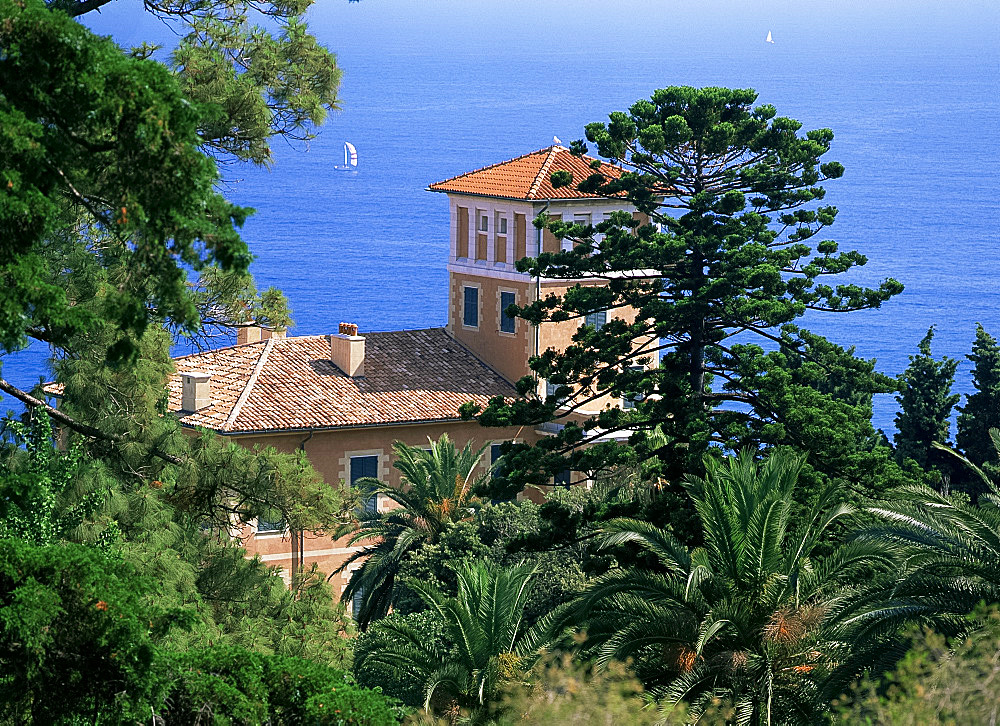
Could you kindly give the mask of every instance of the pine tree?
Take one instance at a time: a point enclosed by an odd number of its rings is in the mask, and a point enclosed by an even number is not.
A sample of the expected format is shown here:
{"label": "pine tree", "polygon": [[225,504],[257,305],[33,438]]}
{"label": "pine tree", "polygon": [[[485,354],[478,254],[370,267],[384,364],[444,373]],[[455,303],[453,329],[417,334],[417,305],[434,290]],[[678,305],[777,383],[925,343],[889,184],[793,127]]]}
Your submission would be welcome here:
{"label": "pine tree", "polygon": [[[305,16],[314,0],[143,0],[144,9],[171,27],[180,39],[167,65],[178,79],[187,98],[211,111],[203,115],[197,130],[207,151],[222,158],[266,165],[273,163],[271,141],[276,137],[289,141],[313,139],[313,129],[323,123],[328,111],[338,108],[338,95],[341,73],[334,55],[311,35]],[[51,9],[75,18],[97,12],[108,13],[117,10],[111,0],[44,0]],[[145,42],[131,53],[147,59],[158,48]]]}
{"label": "pine tree", "polygon": [[897,432],[894,437],[897,459],[902,462],[910,458],[923,468],[950,469],[947,457],[933,447],[934,442],[948,444],[951,412],[961,397],[951,392],[958,361],[947,357],[935,361],[931,353],[931,344],[934,334],[933,325],[918,345],[918,353],[909,357],[909,366],[899,377],[901,392],[895,397],[901,408],[895,419]]}
{"label": "pine tree", "polygon": [[997,454],[989,435],[989,428],[1000,428],[1000,345],[981,325],[977,325],[976,338],[971,352],[967,357],[973,364],[973,384],[976,392],[966,397],[966,405],[961,408],[957,423],[956,444],[966,457],[979,466],[996,460]]}

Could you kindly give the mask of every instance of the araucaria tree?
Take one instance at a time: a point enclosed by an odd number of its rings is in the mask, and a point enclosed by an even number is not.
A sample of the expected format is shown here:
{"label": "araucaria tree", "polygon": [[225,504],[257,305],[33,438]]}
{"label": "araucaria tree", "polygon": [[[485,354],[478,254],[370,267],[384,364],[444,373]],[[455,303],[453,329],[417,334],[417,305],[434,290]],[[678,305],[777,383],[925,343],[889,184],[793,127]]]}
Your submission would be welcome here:
{"label": "araucaria tree", "polygon": [[[600,155],[625,171],[617,178],[600,174],[598,163],[589,177],[574,180],[568,172],[553,173],[554,185],[574,184],[589,195],[627,200],[644,216],[641,220],[621,211],[593,227],[538,219],[573,248],[521,261],[518,269],[546,278],[607,281],[604,286],[571,286],[563,296],[552,295],[521,308],[520,315],[533,323],[577,319],[596,311],[608,311],[604,327],[582,326],[565,352],[546,351],[531,362],[534,372],[551,382],[568,386],[557,393],[560,398],[578,390],[558,412],[556,395],[544,402],[493,402],[480,418],[484,424],[527,423],[571,415],[601,395],[638,400],[632,409],[609,408],[580,426],[568,425],[554,443],[566,450],[608,431],[663,427],[676,471],[700,467],[702,453],[713,441],[736,447],[744,443],[789,443],[836,458],[843,455],[845,435],[855,443],[872,429],[863,409],[866,396],[895,387],[848,352],[792,325],[808,311],[839,313],[876,308],[903,288],[892,278],[873,288],[826,282],[868,261],[858,251],[840,251],[835,241],[817,236],[835,221],[836,207],[824,205],[824,181],[842,176],[842,164],[822,160],[834,137],[829,128],[801,132],[802,123],[777,115],[773,105],[755,105],[755,91],[671,86],[585,129]],[[592,468],[610,445],[576,452],[574,462],[581,469]],[[583,140],[572,143],[572,152],[583,155],[588,148]],[[627,322],[629,308],[636,312],[635,322]]]}

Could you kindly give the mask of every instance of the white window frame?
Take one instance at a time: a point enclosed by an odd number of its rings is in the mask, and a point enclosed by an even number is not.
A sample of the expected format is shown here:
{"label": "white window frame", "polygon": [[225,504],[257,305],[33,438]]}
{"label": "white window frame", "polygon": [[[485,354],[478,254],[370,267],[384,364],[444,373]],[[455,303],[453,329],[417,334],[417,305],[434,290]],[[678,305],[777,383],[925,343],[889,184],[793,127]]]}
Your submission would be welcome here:
{"label": "white window frame", "polygon": [[261,521],[259,518],[254,521],[255,536],[259,537],[264,536],[273,536],[278,535],[283,536],[288,530],[287,523],[283,519],[278,522],[272,524],[280,524],[280,528],[270,529],[261,529]]}
{"label": "white window frame", "polygon": [[[482,313],[482,294],[481,285],[473,283],[474,284],[462,283],[461,319],[462,327],[466,329],[475,330],[479,331]],[[473,288],[476,292],[476,325],[470,325],[467,323],[466,308],[467,298],[466,291]]]}
{"label": "white window frame", "polygon": [[[607,324],[607,310],[601,310],[585,315],[583,320],[582,325],[591,325],[595,330],[599,330]],[[599,319],[603,316],[603,320]]]}
{"label": "white window frame", "polygon": [[503,325],[505,317],[504,313],[505,307],[503,303],[503,295],[507,294],[512,295],[514,299],[513,304],[518,304],[516,290],[504,288],[499,288],[497,293],[498,307],[498,334],[507,337],[517,337],[517,326],[518,318],[513,317],[513,325],[514,329],[510,331],[503,330]]}

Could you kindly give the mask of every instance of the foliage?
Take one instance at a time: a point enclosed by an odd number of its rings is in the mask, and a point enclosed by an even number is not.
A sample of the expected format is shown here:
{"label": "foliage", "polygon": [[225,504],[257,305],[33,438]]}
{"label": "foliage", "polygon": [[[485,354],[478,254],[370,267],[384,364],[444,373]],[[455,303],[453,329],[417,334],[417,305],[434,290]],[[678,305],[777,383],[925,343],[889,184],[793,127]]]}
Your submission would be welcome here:
{"label": "foliage", "polygon": [[425,684],[415,679],[413,673],[399,668],[393,663],[385,664],[382,659],[373,656],[388,644],[392,647],[405,647],[411,637],[424,644],[427,649],[446,657],[453,657],[455,649],[448,639],[444,622],[439,619],[433,611],[423,610],[418,612],[403,614],[394,611],[376,623],[366,632],[360,633],[354,642],[354,660],[353,673],[357,683],[365,688],[379,688],[409,707],[422,709],[425,701]]}
{"label": "foliage", "polygon": [[1000,713],[1000,679],[998,673],[997,654],[1000,650],[1000,617],[995,607],[978,610],[976,620],[982,625],[965,639],[948,641],[943,636],[928,629],[920,631],[913,646],[896,669],[884,677],[883,682],[863,682],[840,706],[839,722],[850,724],[892,724],[896,726],[955,726],[974,723],[980,724],[995,723]]}
{"label": "foliage", "polygon": [[363,724],[367,726],[389,726],[397,723],[388,699],[379,692],[358,687],[344,672],[302,659],[277,656],[265,656],[238,648],[215,648],[172,655],[164,665],[171,683],[159,715],[169,724],[201,724],[208,713],[216,724],[280,724],[289,726],[306,723],[321,725]]}
{"label": "foliage", "polygon": [[138,706],[157,697],[158,682],[154,677],[155,637],[169,628],[174,621],[183,623],[186,615],[157,607],[146,598],[154,590],[154,582],[123,562],[111,559],[95,549],[71,544],[34,545],[11,540],[0,541],[0,717],[18,723],[71,723],[74,715],[99,715],[106,720],[145,718]]}
{"label": "foliage", "polygon": [[[504,725],[520,723],[564,723],[585,726],[610,726],[621,723],[672,726],[688,723],[687,714],[683,708],[665,712],[643,699],[643,686],[621,663],[611,662],[601,670],[577,661],[567,654],[560,656],[551,654],[542,658],[528,674],[525,682],[511,685],[505,694],[504,711],[496,723]],[[710,708],[696,720],[702,726],[722,726],[731,722],[732,710],[720,703]]]}
{"label": "foliage", "polygon": [[959,407],[956,442],[959,449],[977,466],[996,463],[998,455],[990,439],[989,430],[1000,427],[1000,344],[979,324],[971,353],[967,357],[973,364],[973,382],[976,392],[968,396],[964,407]]}
{"label": "foliage", "polygon": [[[204,526],[209,521],[203,510],[181,507],[169,483],[136,477],[137,461],[127,460],[135,468],[113,467],[114,457],[95,459],[82,443],[64,452],[56,448],[47,419],[35,416],[27,428],[18,422],[8,422],[9,432],[25,432],[27,440],[15,435],[13,444],[27,443],[25,452],[12,446],[6,453],[11,467],[0,475],[0,531],[25,541],[43,544],[69,541],[90,545],[148,577],[156,585],[145,595],[156,608],[191,609],[191,629],[165,635],[173,648],[198,647],[207,643],[234,643],[263,652],[302,656],[343,667],[349,663],[349,643],[342,638],[352,627],[320,572],[306,570],[297,574],[291,593],[277,572],[257,559],[248,559],[238,540],[234,541],[228,528],[212,531]],[[256,483],[259,502],[281,501],[270,488],[283,486],[273,475]],[[244,460],[268,461],[241,449]],[[218,493],[220,506],[231,490],[223,489]],[[229,476],[243,475],[238,466]],[[170,474],[169,466],[158,475]]]}
{"label": "foliage", "polygon": [[602,724],[609,726],[620,723],[653,725],[661,722],[656,711],[642,701],[642,685],[619,664],[613,663],[603,670],[597,671],[578,664],[567,654],[558,659],[552,656],[542,659],[527,676],[525,682],[511,685],[504,698],[505,714],[498,720],[498,724],[533,723]]}
{"label": "foliage", "polygon": [[[175,78],[158,63],[126,57],[112,41],[96,37],[61,13],[48,11],[40,0],[4,0],[0,7],[4,22],[0,29],[0,182],[4,187],[0,203],[0,344],[8,351],[22,348],[29,328],[40,328],[45,341],[58,345],[105,318],[126,333],[140,334],[148,323],[148,305],[186,330],[195,330],[199,319],[186,285],[185,267],[200,270],[211,264],[245,272],[251,257],[237,230],[249,212],[226,202],[213,188],[217,178],[215,164],[201,152],[197,130],[204,107],[187,99]],[[115,269],[116,285],[103,286],[97,306],[76,306],[72,296],[78,285],[59,283],[58,276],[72,276],[76,268],[96,263]],[[111,352],[119,358],[136,354],[128,334],[116,339]]]}
{"label": "foliage", "polygon": [[464,711],[484,718],[494,712],[502,683],[519,678],[532,664],[542,642],[538,629],[526,630],[523,615],[534,570],[526,566],[503,568],[486,561],[462,566],[457,571],[458,586],[456,597],[449,597],[430,584],[412,581],[407,583],[424,601],[428,609],[443,626],[447,644],[454,647],[447,650],[440,641],[425,641],[421,631],[400,620],[383,620],[372,625],[370,649],[356,654],[356,669],[367,669],[375,666],[421,687],[424,695],[423,706],[426,711],[455,718]]}
{"label": "foliage", "polygon": [[[973,474],[978,476],[985,492],[975,504],[960,496],[945,496],[928,487],[915,485],[895,491],[891,500],[871,505],[867,510],[882,520],[864,532],[864,537],[885,545],[902,548],[906,556],[906,567],[900,573],[892,592],[896,625],[901,625],[919,618],[918,622],[931,623],[945,634],[951,635],[965,628],[965,622],[956,617],[971,614],[980,602],[1000,603],[1000,490],[990,478],[966,459]],[[1000,430],[990,429],[991,443],[1000,451]]]}
{"label": "foliage", "polygon": [[341,598],[344,602],[351,601],[358,592],[363,593],[360,605],[354,616],[363,631],[372,620],[384,616],[397,598],[396,579],[402,563],[407,554],[426,543],[434,544],[449,524],[470,518],[480,503],[473,493],[474,476],[486,446],[475,450],[471,441],[460,451],[445,433],[436,441],[429,440],[429,450],[394,442],[393,449],[397,457],[392,465],[401,472],[401,486],[397,487],[369,478],[362,478],[356,483],[365,497],[382,496],[399,507],[381,511],[363,511],[358,514],[358,526],[352,528],[348,545],[373,541],[347,559],[336,572],[343,571],[356,561],[363,560],[364,564],[353,572]]}
{"label": "foliage", "polygon": [[27,422],[10,420],[3,422],[10,444],[3,453],[3,460],[0,464],[0,539],[9,538],[40,545],[53,544],[61,538],[95,508],[95,499],[99,499],[99,494],[68,508],[59,507],[59,503],[72,487],[74,478],[81,466],[82,450],[79,446],[61,455],[53,447],[53,435],[51,423],[46,416],[31,415]]}
{"label": "foliage", "polygon": [[[171,54],[169,64],[188,99],[205,105],[209,111],[200,121],[198,131],[206,150],[222,158],[268,165],[273,159],[270,147],[271,139],[304,140],[314,137],[311,129],[322,124],[328,110],[336,109],[341,72],[332,53],[317,43],[304,18],[313,0],[210,0],[145,0],[144,9],[171,26],[181,40]],[[109,0],[45,0],[50,7],[77,17],[96,11],[107,12]],[[145,42],[131,51],[133,56],[150,57],[158,48]]]}
{"label": "foliage", "polygon": [[[531,424],[556,418],[567,423],[561,433],[528,451],[522,448],[509,465],[533,484],[565,465],[547,455],[574,449],[569,461],[574,470],[592,471],[624,454],[614,443],[580,446],[608,432],[630,430],[641,459],[656,453],[666,464],[668,481],[698,470],[711,442],[734,448],[750,443],[791,444],[836,461],[845,455],[840,438],[853,447],[861,432],[872,432],[863,400],[842,394],[845,387],[864,395],[893,390],[895,385],[848,352],[790,324],[808,311],[847,312],[878,307],[903,288],[891,278],[873,289],[824,282],[868,261],[856,251],[840,252],[836,241],[811,241],[835,221],[836,207],[821,204],[826,192],[821,182],[842,176],[841,164],[822,160],[834,138],[829,128],[800,133],[801,123],[777,115],[772,105],[753,106],[757,94],[751,90],[669,87],[610,116],[610,122],[588,124],[586,134],[601,156],[624,170],[620,177],[602,174],[598,164],[586,179],[572,179],[566,171],[553,174],[553,185],[575,184],[580,192],[631,203],[650,223],[622,211],[594,227],[541,219],[535,223],[572,242],[572,249],[520,261],[517,269],[544,278],[608,280],[606,285],[573,285],[562,295],[552,295],[522,307],[519,315],[531,322],[579,320],[596,310],[609,312],[604,327],[581,326],[565,351],[546,350],[529,363],[536,374],[564,388],[546,400],[494,401],[478,416],[485,425]],[[612,406],[576,425],[574,414],[603,395],[641,397],[632,410]],[[654,451],[642,443],[641,432],[661,425],[668,442]],[[536,384],[525,378],[519,390],[529,394]],[[573,142],[572,153],[583,154],[587,145]]]}
{"label": "foliage", "polygon": [[924,469],[934,468],[944,473],[951,462],[944,458],[933,446],[935,442],[948,444],[951,412],[960,399],[959,394],[950,394],[958,361],[947,357],[938,362],[931,356],[931,342],[935,331],[932,326],[918,345],[918,354],[911,356],[908,368],[899,377],[902,392],[895,398],[902,408],[895,418],[897,432],[894,437],[897,457],[900,461],[911,459]]}
{"label": "foliage", "polygon": [[[581,543],[554,548],[527,551],[516,546],[522,539],[533,535],[541,525],[539,506],[528,500],[517,502],[504,502],[480,507],[473,519],[449,524],[434,543],[426,543],[408,554],[400,568],[400,577],[431,584],[451,596],[457,593],[456,571],[459,567],[479,561],[489,561],[504,566],[531,564],[536,570],[530,595],[525,607],[525,622],[529,626],[560,604],[571,599],[581,592],[586,581],[583,566],[588,562],[586,547]],[[422,600],[404,587],[397,597],[397,610],[404,612],[422,609],[424,605]]]}
{"label": "foliage", "polygon": [[777,452],[759,465],[748,450],[721,462],[708,459],[706,478],[690,477],[686,483],[701,523],[705,546],[688,549],[667,531],[637,520],[614,520],[602,526],[604,547],[636,546],[653,558],[653,565],[613,570],[595,581],[581,599],[575,615],[561,619],[588,630],[587,648],[600,664],[634,658],[636,671],[653,695],[669,704],[687,702],[692,718],[719,701],[733,703],[737,723],[812,723],[826,707],[822,693],[835,669],[856,648],[872,649],[876,644],[853,642],[847,617],[864,620],[845,594],[858,580],[892,564],[891,549],[858,542],[838,544],[821,563],[813,562],[813,554],[828,529],[854,512],[833,486],[823,491],[808,515],[795,523],[791,517],[793,495],[803,458]]}

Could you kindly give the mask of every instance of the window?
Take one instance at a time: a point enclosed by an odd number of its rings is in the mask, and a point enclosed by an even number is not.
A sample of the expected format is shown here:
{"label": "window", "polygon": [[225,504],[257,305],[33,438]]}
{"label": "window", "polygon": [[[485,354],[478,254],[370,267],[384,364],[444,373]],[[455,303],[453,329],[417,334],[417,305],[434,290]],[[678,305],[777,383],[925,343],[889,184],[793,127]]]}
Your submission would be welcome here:
{"label": "window", "polygon": [[[637,403],[643,400],[644,396],[640,393],[635,393],[625,392],[622,398],[622,409],[634,409]],[[629,366],[628,371],[641,371],[645,370],[643,366]]]}
{"label": "window", "polygon": [[504,333],[514,334],[516,330],[516,318],[507,314],[507,310],[510,306],[515,305],[515,293],[511,292],[500,292],[500,331]]}
{"label": "window", "polygon": [[498,263],[505,263],[508,261],[507,246],[508,218],[500,212],[496,212],[495,227],[496,234],[494,242],[494,261]]}
{"label": "window", "polygon": [[469,256],[469,226],[470,222],[469,217],[469,209],[464,207],[457,207],[457,213],[456,232],[457,236],[456,243],[456,258],[465,258]]}
{"label": "window", "polygon": [[[555,396],[561,384],[557,384],[546,380],[545,386],[546,396],[547,397]],[[558,399],[557,400],[558,403],[562,403],[566,400],[566,396]]]}
{"label": "window", "polygon": [[265,534],[284,533],[286,527],[282,516],[278,511],[273,509],[257,518],[257,534]]}
{"label": "window", "polygon": [[480,232],[488,232],[489,227],[488,222],[488,215],[484,213],[480,213],[479,218],[479,228],[478,228]]}
{"label": "window", "polygon": [[464,287],[463,325],[466,327],[478,328],[479,318],[478,304],[479,290],[477,287]]}
{"label": "window", "polygon": [[592,313],[585,316],[584,324],[592,327],[596,330],[600,330],[606,323],[607,317],[607,311],[600,311],[598,312]]}
{"label": "window", "polygon": [[[352,490],[355,486],[357,481],[362,478],[378,478],[378,462],[379,458],[376,454],[367,456],[356,456],[350,458],[350,483]],[[378,495],[374,494],[365,499],[360,508],[360,512],[366,514],[372,514],[377,513]]]}
{"label": "window", "polygon": [[[504,475],[502,457],[502,443],[495,443],[490,445],[490,457],[492,474],[494,479],[503,479]],[[495,497],[491,498],[491,503],[495,505],[504,502],[514,501],[516,497],[515,493],[511,493],[506,496],[499,498]]]}
{"label": "window", "polygon": [[553,481],[554,486],[561,486],[568,487],[571,483],[571,475],[572,473],[570,469],[565,469],[554,476]]}
{"label": "window", "polygon": [[588,226],[591,224],[591,214],[574,214],[573,223],[577,225],[581,225]]}
{"label": "window", "polygon": [[521,259],[527,256],[527,231],[525,214],[514,214],[515,237],[514,252],[514,261]]}

